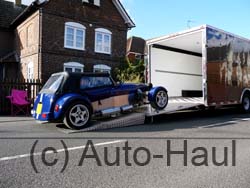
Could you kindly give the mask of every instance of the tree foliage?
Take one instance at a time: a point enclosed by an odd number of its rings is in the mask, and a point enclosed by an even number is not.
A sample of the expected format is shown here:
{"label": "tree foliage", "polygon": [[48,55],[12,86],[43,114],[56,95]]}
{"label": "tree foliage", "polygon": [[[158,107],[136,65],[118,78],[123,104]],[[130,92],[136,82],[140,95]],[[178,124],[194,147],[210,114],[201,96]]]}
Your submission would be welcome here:
{"label": "tree foliage", "polygon": [[115,68],[114,73],[115,80],[123,82],[144,83],[143,82],[145,81],[144,74],[145,68],[144,61],[142,60],[135,60],[133,63],[128,60],[130,59],[126,59],[121,62],[119,67]]}

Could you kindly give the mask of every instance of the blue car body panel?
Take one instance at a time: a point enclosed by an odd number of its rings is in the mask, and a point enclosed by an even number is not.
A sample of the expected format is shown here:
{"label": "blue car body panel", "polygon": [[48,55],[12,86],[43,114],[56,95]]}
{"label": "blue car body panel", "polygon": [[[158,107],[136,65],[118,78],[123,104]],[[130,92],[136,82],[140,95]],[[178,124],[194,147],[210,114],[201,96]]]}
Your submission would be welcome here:
{"label": "blue car body panel", "polygon": [[[57,95],[53,94],[40,93],[37,97],[34,104],[34,109],[36,109],[37,109],[38,105],[38,104],[42,104],[42,110],[40,114],[34,113],[33,112],[33,117],[38,120],[44,121],[48,121],[52,119],[54,119],[53,109],[56,96]],[[46,118],[42,117],[42,114],[46,114]],[[32,111],[36,112],[34,110]]]}
{"label": "blue car body panel", "polygon": [[106,87],[104,88],[96,88],[82,91],[81,93],[82,95],[87,97],[91,102],[93,102],[107,98],[111,97],[112,91],[113,91],[113,87]]}
{"label": "blue car body panel", "polygon": [[151,101],[149,102],[154,101],[154,96],[157,90],[161,88],[165,90],[166,89],[160,86],[157,87],[153,87],[152,90],[151,88],[148,94],[148,101]]}
{"label": "blue car body panel", "polygon": [[81,101],[86,103],[90,106],[91,106],[91,102],[89,100],[86,96],[81,96],[83,95],[72,93],[68,93],[70,94],[66,94],[57,99],[56,103],[54,104],[59,106],[59,111],[54,111],[54,118],[55,120],[60,119],[61,119],[63,115],[67,109],[68,106],[74,101]]}

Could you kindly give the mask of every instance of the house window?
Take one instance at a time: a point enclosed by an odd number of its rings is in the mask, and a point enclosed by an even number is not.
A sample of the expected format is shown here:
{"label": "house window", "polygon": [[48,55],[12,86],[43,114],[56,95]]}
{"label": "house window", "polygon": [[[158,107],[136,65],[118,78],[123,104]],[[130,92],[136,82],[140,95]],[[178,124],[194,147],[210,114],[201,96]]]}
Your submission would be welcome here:
{"label": "house window", "polygon": [[34,41],[34,36],[33,38],[34,33],[34,29],[33,24],[32,24],[28,26],[27,31],[27,45],[28,47],[32,45]]}
{"label": "house window", "polygon": [[96,6],[100,6],[100,0],[83,0],[83,2],[91,4]]}
{"label": "house window", "polygon": [[34,69],[33,62],[31,62],[28,64],[27,75],[27,79],[34,79]]}
{"label": "house window", "polygon": [[108,65],[99,64],[97,65],[95,65],[94,68],[94,72],[95,72],[110,73],[111,71],[111,67],[107,66]]}
{"label": "house window", "polygon": [[100,53],[111,54],[111,44],[112,34],[109,30],[101,28],[95,30],[95,52]]}
{"label": "house window", "polygon": [[76,72],[81,73],[79,72],[84,72],[84,65],[81,64],[76,62],[70,62],[68,63],[64,63],[64,71],[69,72]]}
{"label": "house window", "polygon": [[67,48],[81,50],[85,50],[85,35],[86,27],[78,23],[72,22],[66,22],[65,25],[65,36],[64,47]]}

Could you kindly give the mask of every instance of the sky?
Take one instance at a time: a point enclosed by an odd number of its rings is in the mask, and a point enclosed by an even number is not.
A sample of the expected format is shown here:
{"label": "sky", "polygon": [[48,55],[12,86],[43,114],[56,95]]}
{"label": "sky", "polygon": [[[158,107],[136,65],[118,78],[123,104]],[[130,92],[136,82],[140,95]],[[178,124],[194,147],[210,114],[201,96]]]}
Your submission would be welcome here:
{"label": "sky", "polygon": [[[182,31],[192,27],[198,26],[203,24],[207,24],[250,39],[250,0],[208,0],[204,1],[200,0],[121,0],[122,3],[132,19],[134,20],[136,27],[129,31],[128,36],[136,36],[148,39]],[[31,2],[31,0],[23,0],[23,3],[27,4]]]}

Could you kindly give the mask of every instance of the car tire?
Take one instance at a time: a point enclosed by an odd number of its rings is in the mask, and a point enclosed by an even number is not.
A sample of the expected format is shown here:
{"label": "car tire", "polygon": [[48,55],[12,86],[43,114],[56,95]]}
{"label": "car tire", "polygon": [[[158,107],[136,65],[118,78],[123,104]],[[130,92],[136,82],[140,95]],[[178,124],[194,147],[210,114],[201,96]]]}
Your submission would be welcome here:
{"label": "car tire", "polygon": [[250,113],[250,94],[246,93],[247,94],[244,94],[242,101],[242,106],[241,104],[243,112],[248,113]]}
{"label": "car tire", "polygon": [[63,122],[68,128],[78,130],[88,127],[91,119],[92,114],[90,108],[86,103],[82,102],[74,102],[74,103],[70,105],[65,114],[65,116]]}
{"label": "car tire", "polygon": [[156,89],[153,95],[153,99],[154,100],[150,101],[150,103],[153,108],[157,110],[161,110],[165,109],[168,104],[168,94],[166,89],[162,87],[160,87]]}

